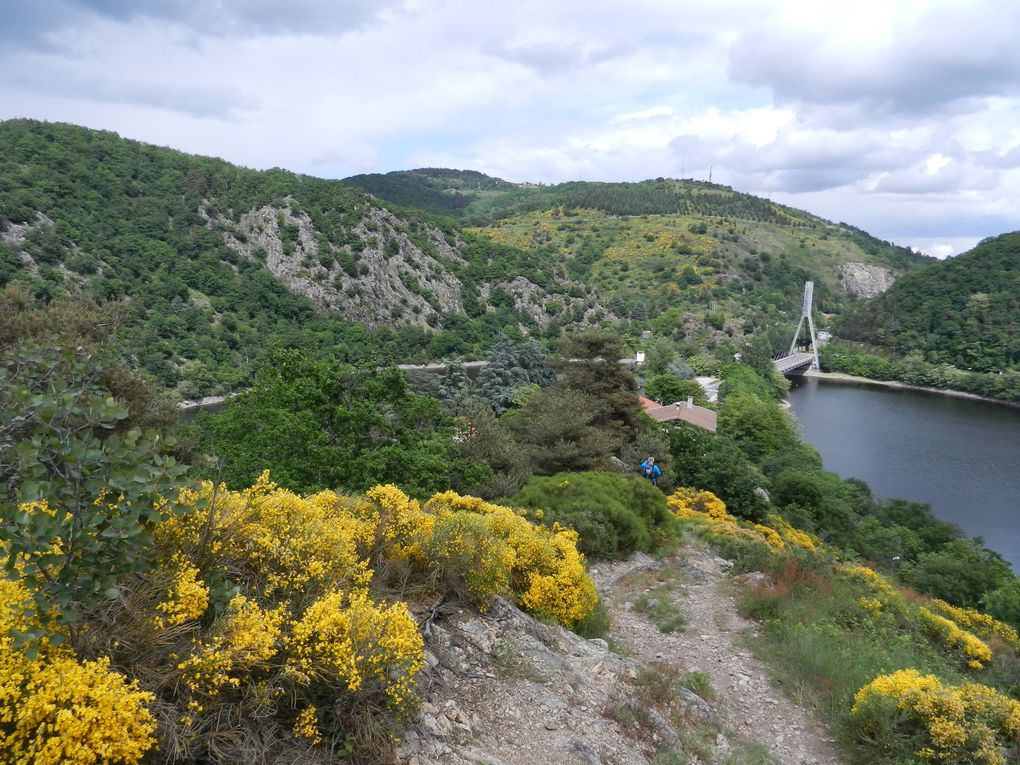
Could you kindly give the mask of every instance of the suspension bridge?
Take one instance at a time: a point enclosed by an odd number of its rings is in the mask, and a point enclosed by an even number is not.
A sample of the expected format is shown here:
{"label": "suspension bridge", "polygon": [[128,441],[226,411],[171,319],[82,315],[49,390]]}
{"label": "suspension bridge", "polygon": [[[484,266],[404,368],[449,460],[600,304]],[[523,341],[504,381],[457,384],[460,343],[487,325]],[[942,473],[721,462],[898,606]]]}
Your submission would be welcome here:
{"label": "suspension bridge", "polygon": [[[783,355],[777,356],[773,359],[777,370],[783,375],[798,376],[810,369],[818,370],[820,367],[818,353],[817,336],[812,316],[813,296],[813,281],[806,281],[804,290],[801,315],[788,351]],[[809,330],[809,345],[800,342],[802,328],[806,322]]]}

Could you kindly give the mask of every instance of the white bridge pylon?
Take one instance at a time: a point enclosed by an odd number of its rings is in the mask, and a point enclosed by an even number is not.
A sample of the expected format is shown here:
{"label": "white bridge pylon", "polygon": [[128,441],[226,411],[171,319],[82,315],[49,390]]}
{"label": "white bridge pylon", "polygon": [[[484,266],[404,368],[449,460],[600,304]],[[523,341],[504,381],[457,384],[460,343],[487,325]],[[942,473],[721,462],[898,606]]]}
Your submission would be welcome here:
{"label": "white bridge pylon", "polygon": [[797,345],[804,322],[807,321],[810,333],[812,363],[811,368],[816,370],[820,369],[818,353],[817,337],[812,315],[813,297],[813,281],[805,282],[801,315],[795,332],[793,336],[787,358],[792,358],[798,355],[797,350]]}

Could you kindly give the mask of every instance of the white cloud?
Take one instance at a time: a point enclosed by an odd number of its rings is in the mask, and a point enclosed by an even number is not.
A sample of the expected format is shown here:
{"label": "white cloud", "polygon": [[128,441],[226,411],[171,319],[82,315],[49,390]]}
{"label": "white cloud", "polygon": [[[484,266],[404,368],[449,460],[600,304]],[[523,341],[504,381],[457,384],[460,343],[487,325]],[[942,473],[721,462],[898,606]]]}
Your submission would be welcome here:
{"label": "white cloud", "polygon": [[939,247],[1020,227],[1020,49],[1012,41],[1020,20],[1016,0],[833,0],[721,0],[711,3],[668,0],[591,0],[582,8],[565,0],[523,0],[495,5],[455,0],[301,2],[162,0],[142,5],[121,0],[12,0],[0,39],[0,117],[28,116],[79,123],[256,167],[280,166],[330,177],[426,165],[470,167],[515,180],[633,180],[664,175],[712,178],[866,228],[885,238]]}

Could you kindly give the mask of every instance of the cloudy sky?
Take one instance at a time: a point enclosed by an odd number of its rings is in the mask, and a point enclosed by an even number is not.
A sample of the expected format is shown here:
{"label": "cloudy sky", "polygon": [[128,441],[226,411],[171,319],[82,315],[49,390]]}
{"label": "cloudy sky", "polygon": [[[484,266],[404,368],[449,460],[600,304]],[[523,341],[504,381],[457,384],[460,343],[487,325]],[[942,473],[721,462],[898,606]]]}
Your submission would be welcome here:
{"label": "cloudy sky", "polygon": [[258,168],[280,167],[325,177],[426,166],[473,168],[514,181],[635,180],[660,176],[708,178],[794,205],[941,257],[967,249],[983,237],[1020,228],[1020,4],[1012,0],[509,0],[4,0],[0,36],[0,118],[23,116],[71,122]]}

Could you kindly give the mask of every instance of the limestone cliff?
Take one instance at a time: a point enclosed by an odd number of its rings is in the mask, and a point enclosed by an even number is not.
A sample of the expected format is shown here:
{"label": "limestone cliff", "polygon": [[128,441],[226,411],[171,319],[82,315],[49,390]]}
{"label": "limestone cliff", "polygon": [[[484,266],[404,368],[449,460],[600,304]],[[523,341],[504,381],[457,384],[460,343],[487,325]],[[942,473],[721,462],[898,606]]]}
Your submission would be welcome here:
{"label": "limestone cliff", "polygon": [[884,292],[891,287],[896,279],[895,273],[889,268],[877,265],[858,262],[849,262],[840,267],[840,284],[843,290],[853,297],[860,299],[865,299],[873,297]]}

